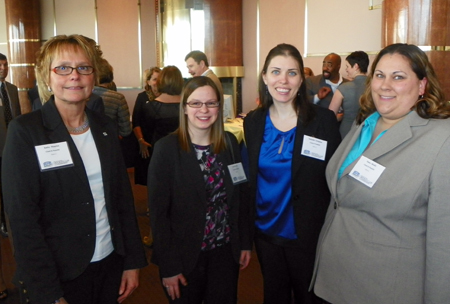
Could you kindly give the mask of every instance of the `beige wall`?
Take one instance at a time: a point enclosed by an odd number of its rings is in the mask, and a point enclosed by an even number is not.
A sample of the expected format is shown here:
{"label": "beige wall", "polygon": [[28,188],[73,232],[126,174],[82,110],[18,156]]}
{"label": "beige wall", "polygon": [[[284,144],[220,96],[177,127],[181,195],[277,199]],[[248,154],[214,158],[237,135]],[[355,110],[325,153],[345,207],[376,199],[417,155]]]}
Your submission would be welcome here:
{"label": "beige wall", "polygon": [[[306,27],[305,14],[308,0],[243,0],[243,39],[245,76],[242,81],[243,110],[246,112],[255,107],[255,100],[257,96],[257,80],[260,69],[269,50],[278,43],[289,43],[295,45],[302,54],[309,54],[304,59],[305,65],[311,67],[317,75],[321,73],[321,64],[324,54],[338,50],[344,59],[346,54],[358,49],[374,53],[381,47],[381,10],[368,11],[369,0],[341,0],[328,6],[323,0],[309,0],[312,4],[317,3],[312,1],[324,2],[319,13],[315,11],[309,13],[308,18],[314,26]],[[155,0],[140,0],[136,1],[122,0],[41,0],[41,26],[44,40],[56,34],[66,34],[79,33],[96,39],[104,52],[105,57],[115,69],[115,80],[119,89],[126,97],[132,110],[137,94],[142,91],[142,71],[156,64]],[[7,45],[6,24],[0,22],[0,52],[7,54]],[[307,48],[311,41],[325,41],[319,53],[310,52]],[[4,1],[0,1],[0,17],[5,15]],[[333,36],[333,44],[326,43],[328,36]],[[355,35],[355,26],[367,36],[359,33]],[[323,26],[317,26],[317,20],[323,20]],[[355,24],[359,17],[365,19]],[[179,66],[180,70],[184,70],[185,66]]]}

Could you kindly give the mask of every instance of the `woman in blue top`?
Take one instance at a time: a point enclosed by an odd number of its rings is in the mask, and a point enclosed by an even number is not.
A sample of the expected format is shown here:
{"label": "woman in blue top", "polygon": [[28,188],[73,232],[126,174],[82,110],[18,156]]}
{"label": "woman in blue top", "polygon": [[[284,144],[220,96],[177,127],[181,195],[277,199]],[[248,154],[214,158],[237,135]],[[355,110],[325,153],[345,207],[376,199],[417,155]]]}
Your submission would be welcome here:
{"label": "woman in blue top", "polygon": [[260,76],[259,89],[260,106],[248,114],[244,122],[245,135],[249,156],[249,198],[253,225],[252,230],[264,280],[264,304],[291,303],[292,292],[296,303],[313,303],[314,295],[307,290],[312,274],[316,244],[330,197],[325,178],[325,166],[340,142],[340,138],[337,122],[333,112],[307,102],[303,61],[300,53],[293,45],[280,44],[269,52]]}

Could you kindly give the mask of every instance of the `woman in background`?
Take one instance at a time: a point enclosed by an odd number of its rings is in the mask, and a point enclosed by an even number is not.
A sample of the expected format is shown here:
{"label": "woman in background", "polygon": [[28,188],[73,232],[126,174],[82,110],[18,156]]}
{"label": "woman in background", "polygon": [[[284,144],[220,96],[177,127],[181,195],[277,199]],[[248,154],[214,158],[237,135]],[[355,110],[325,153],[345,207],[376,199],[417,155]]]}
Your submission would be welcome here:
{"label": "woman in background", "polygon": [[161,71],[162,70],[158,67],[153,67],[145,71],[145,87],[144,87],[148,97],[148,100],[153,100],[160,95],[160,92],[158,92],[157,85],[157,79]]}
{"label": "woman in background", "polygon": [[450,291],[447,284],[450,280],[450,191],[449,183],[450,175],[450,105],[445,99],[433,68],[424,52],[414,45],[402,44],[393,44],[380,51],[371,68],[367,89],[361,98],[361,109],[356,122],[330,161],[326,171],[326,175],[332,198],[321,234],[317,252],[314,292],[329,303],[406,303],[411,304],[434,303],[449,303]]}
{"label": "woman in background", "polygon": [[106,304],[122,302],[138,287],[139,269],[147,265],[137,223],[131,187],[120,148],[117,127],[110,118],[86,108],[86,103],[92,92],[97,76],[98,56],[94,47],[81,35],[60,35],[50,39],[42,46],[37,59],[36,72],[40,96],[49,100],[38,110],[21,116],[9,123],[8,134],[3,154],[3,166],[2,170],[5,207],[10,223],[17,266],[16,274],[22,303]]}
{"label": "woman in background", "polygon": [[249,225],[246,201],[240,201],[239,179],[243,171],[236,170],[236,164],[241,163],[238,143],[233,134],[224,131],[223,120],[223,99],[213,81],[209,77],[198,76],[188,81],[183,91],[180,113],[180,125],[176,132],[160,140],[156,145],[149,168],[148,195],[152,229],[154,233],[154,245],[152,262],[158,265],[163,286],[170,303],[202,304],[200,303],[229,304],[236,303],[239,267],[246,268],[249,262],[252,243],[248,233]]}
{"label": "woman in background", "polygon": [[[369,57],[364,51],[356,51],[347,56],[346,61],[346,70],[348,78],[353,80],[349,82],[342,83],[335,92],[329,107],[330,110],[334,111],[341,121],[340,128],[341,137],[344,138],[349,131],[354,122],[360,107],[359,100],[365,89],[367,77],[366,75],[369,64]],[[343,114],[341,111],[342,108]]]}
{"label": "woman in background", "polygon": [[316,245],[330,197],[325,178],[325,167],[340,142],[340,137],[336,119],[332,112],[307,101],[303,61],[300,53],[293,45],[281,44],[271,50],[267,56],[259,80],[259,95],[261,103],[257,109],[249,113],[244,120],[244,128],[249,157],[249,189],[252,227],[256,249],[261,267],[264,285],[264,304],[292,304],[291,298],[293,293],[295,303],[314,303],[315,297],[308,289],[312,275]]}
{"label": "woman in background", "polygon": [[[161,72],[156,80],[157,92],[160,94],[154,99],[150,99],[150,94],[155,94],[152,82],[155,76],[151,78],[149,87],[152,89],[140,93],[137,98],[132,117],[133,125],[133,130],[139,144],[139,156],[136,162],[135,171],[135,184],[147,185],[147,172],[152,150],[151,149],[155,142],[161,138],[174,131],[178,126],[178,121],[180,96],[183,85],[183,79],[181,73],[177,67],[173,66],[167,66]],[[152,75],[156,73],[155,70]]]}

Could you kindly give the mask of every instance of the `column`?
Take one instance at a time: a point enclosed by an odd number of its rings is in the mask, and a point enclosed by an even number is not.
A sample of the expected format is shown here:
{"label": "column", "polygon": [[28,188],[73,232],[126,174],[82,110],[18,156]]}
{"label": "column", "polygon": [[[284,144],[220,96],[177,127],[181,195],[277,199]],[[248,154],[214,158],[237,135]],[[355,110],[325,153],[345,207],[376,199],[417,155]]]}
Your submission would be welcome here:
{"label": "column", "polygon": [[395,43],[408,43],[426,47],[430,50],[426,52],[433,66],[438,77],[447,100],[450,100],[450,75],[446,67],[448,62],[450,62],[450,4],[448,0],[385,0],[383,3],[383,45],[386,46]]}
{"label": "column", "polygon": [[36,58],[36,54],[40,47],[40,4],[39,0],[5,0],[6,20],[7,28],[8,50],[9,74],[11,82],[17,86],[19,90],[19,96],[22,113],[30,112],[31,106],[27,93],[35,84],[35,76],[34,69]]}

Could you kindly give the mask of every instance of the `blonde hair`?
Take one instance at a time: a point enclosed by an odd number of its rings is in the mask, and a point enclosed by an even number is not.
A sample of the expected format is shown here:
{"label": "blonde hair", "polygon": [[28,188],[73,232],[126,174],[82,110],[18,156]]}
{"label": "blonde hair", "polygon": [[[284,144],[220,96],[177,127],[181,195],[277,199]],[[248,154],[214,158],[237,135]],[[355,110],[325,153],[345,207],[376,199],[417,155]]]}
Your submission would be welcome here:
{"label": "blonde hair", "polygon": [[98,68],[99,54],[95,46],[91,43],[83,36],[74,34],[75,35],[62,35],[54,36],[44,43],[40,49],[37,59],[35,70],[39,94],[42,103],[45,103],[53,94],[49,89],[50,74],[51,65],[56,56],[64,51],[69,50],[76,52],[83,52],[89,60],[94,70],[94,74],[95,84],[98,84]]}

